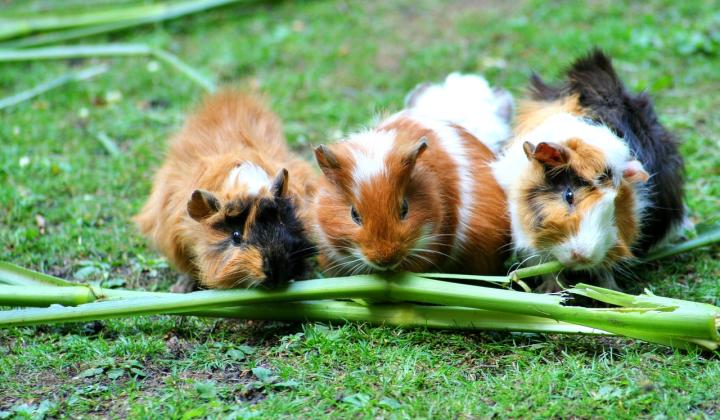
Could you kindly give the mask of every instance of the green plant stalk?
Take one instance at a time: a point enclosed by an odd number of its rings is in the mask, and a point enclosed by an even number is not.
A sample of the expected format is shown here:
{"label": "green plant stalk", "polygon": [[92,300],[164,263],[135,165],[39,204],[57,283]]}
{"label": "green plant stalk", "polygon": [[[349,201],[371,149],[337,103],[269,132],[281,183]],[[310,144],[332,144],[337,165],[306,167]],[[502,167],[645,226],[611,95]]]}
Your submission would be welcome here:
{"label": "green plant stalk", "polygon": [[461,274],[443,273],[416,273],[416,276],[433,279],[440,279],[461,280],[477,282],[484,282],[494,284],[507,284],[511,282],[509,276],[493,276]]}
{"label": "green plant stalk", "polygon": [[671,256],[715,243],[720,242],[720,227],[716,226],[701,233],[695,238],[683,242],[662,247],[655,250],[643,258],[637,261],[637,263],[644,263],[653,261]]}
{"label": "green plant stalk", "polygon": [[525,278],[539,276],[546,274],[556,273],[560,271],[565,267],[558,261],[552,261],[540,264],[515,270],[510,273],[509,276],[512,281],[517,281]]}
{"label": "green plant stalk", "polygon": [[67,281],[63,279],[28,269],[9,263],[0,261],[0,284],[19,286],[26,286],[30,287],[37,286],[78,286],[78,284]]}
{"label": "green plant stalk", "polygon": [[80,81],[89,79],[107,71],[107,66],[103,65],[90,67],[79,71],[68,73],[49,81],[40,84],[28,90],[0,99],[0,110],[17,104],[30,99],[48,91],[74,81]]}
{"label": "green plant stalk", "polygon": [[0,50],[0,62],[12,62],[76,58],[109,57],[119,57],[150,56],[170,66],[209,92],[214,92],[215,84],[175,56],[162,50],[153,48],[143,44],[105,44],[103,45],[85,45],[37,48],[20,50],[4,49]]}
{"label": "green plant stalk", "polygon": [[146,296],[129,299],[108,300],[90,303],[76,307],[64,307],[20,310],[3,312],[0,325],[4,327],[48,323],[86,321],[128,316],[178,313],[244,304],[272,303],[307,300],[345,298],[349,296],[380,299],[386,295],[387,283],[383,279],[370,276],[357,276],[352,278],[311,280],[293,283],[283,290],[268,291],[259,289],[202,291],[185,294],[170,294],[166,296]]}
{"label": "green plant stalk", "polygon": [[92,303],[76,307],[28,310],[6,314],[0,321],[0,326],[8,326],[71,321],[84,321],[124,316],[187,312],[243,304],[275,303],[303,300],[349,298],[363,298],[390,301],[409,301],[471,308],[548,318],[653,342],[677,346],[691,341],[712,349],[716,349],[720,339],[717,329],[717,312],[703,309],[690,305],[666,306],[661,303],[635,308],[588,308],[562,305],[564,298],[554,295],[534,294],[433,280],[406,273],[398,273],[387,277],[372,275],[294,282],[283,291],[267,291],[258,289],[196,292],[188,294],[163,297],[145,297]]}
{"label": "green plant stalk", "polygon": [[408,303],[361,305],[353,302],[339,301],[312,301],[276,304],[248,305],[183,313],[183,315],[262,320],[292,321],[365,322],[377,325],[389,325],[401,327],[424,327],[436,329],[488,330],[497,331],[544,333],[609,335],[609,333],[599,330],[551,320],[544,318],[458,307],[416,305]]}
{"label": "green plant stalk", "polygon": [[232,3],[239,0],[196,0],[173,4],[166,3],[128,7],[122,7],[66,16],[59,16],[45,15],[40,17],[24,18],[0,19],[0,39],[7,39],[28,34],[34,32],[76,27],[105,24],[125,21],[142,20],[146,23],[162,21]]}
{"label": "green plant stalk", "polygon": [[700,310],[688,306],[670,307],[655,305],[644,308],[590,308],[562,305],[564,298],[554,295],[534,294],[509,290],[485,288],[418,278],[411,275],[399,275],[392,283],[391,296],[396,299],[401,296],[403,300],[444,305],[459,306],[544,317],[598,329],[618,334],[651,341],[657,336],[674,337],[681,339],[692,337],[720,343],[720,335],[715,327],[716,315],[714,311]]}

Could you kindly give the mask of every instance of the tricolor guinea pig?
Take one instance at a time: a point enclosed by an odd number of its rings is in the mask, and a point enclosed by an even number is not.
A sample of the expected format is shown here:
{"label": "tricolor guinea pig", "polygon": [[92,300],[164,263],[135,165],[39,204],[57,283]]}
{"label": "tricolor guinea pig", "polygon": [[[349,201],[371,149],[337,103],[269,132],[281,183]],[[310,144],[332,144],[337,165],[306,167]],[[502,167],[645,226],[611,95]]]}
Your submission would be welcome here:
{"label": "tricolor guinea pig", "polygon": [[310,220],[307,203],[311,202],[316,188],[313,170],[308,163],[295,156],[287,149],[279,119],[267,109],[260,99],[232,91],[226,91],[210,97],[196,113],[190,116],[183,128],[172,140],[165,162],[156,175],[149,199],[135,220],[143,234],[179,269],[209,288],[247,287],[256,285],[275,286],[303,276],[308,268],[307,260],[315,251],[306,233],[306,223]]}
{"label": "tricolor guinea pig", "polygon": [[[523,257],[539,260],[558,259],[572,271],[566,275],[588,281],[588,277],[606,287],[617,288],[613,274],[623,262],[641,255],[666,238],[683,220],[683,161],[674,138],[658,121],[647,94],[629,94],[605,54],[596,50],[575,62],[567,72],[566,81],[562,86],[548,86],[536,74],[531,80],[531,99],[520,103],[514,136],[508,148],[493,166],[495,174],[508,195],[514,246]],[[559,289],[554,277],[546,279],[541,288],[546,291]]]}
{"label": "tricolor guinea pig", "polygon": [[512,110],[512,100],[507,92],[492,90],[481,76],[451,74],[443,84],[420,87],[409,96],[406,109],[388,118],[372,129],[354,134],[337,143],[315,148],[316,159],[324,175],[316,199],[316,218],[315,229],[323,268],[331,274],[351,274],[397,270],[423,271],[436,270],[481,273],[494,273],[501,269],[509,236],[509,220],[507,216],[505,194],[492,176],[489,162],[495,158],[492,149],[509,135],[508,110]]}

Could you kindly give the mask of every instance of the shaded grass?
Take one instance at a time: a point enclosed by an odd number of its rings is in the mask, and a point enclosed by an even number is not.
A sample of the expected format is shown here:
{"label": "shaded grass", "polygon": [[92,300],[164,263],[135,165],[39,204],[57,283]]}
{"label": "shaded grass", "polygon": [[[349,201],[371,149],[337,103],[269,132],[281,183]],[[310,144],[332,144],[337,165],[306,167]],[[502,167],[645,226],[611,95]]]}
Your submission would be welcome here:
{"label": "shaded grass", "polygon": [[[26,404],[35,410],[47,399],[49,414],[182,417],[190,409],[198,416],[305,415],[417,416],[530,415],[714,417],[718,415],[720,364],[714,357],[683,353],[624,339],[445,333],[352,325],[337,327],[150,317],[97,324],[0,330],[0,411]],[[404,2],[354,2],[268,3],[232,7],[128,32],[101,36],[82,41],[143,43],[170,51],[201,71],[225,83],[261,87],[285,122],[288,138],[301,152],[367,123],[374,113],[399,109],[406,92],[419,82],[440,79],[451,70],[480,71],[519,96],[532,69],[552,80],[573,57],[596,44],[610,51],[629,87],[647,89],[654,95],[661,119],[681,137],[687,164],[687,202],[696,221],[720,220],[720,155],[717,151],[720,97],[714,94],[720,86],[718,32],[720,17],[713,2],[590,3]],[[128,287],[165,290],[176,276],[136,232],[129,220],[149,192],[152,173],[162,158],[164,143],[203,92],[189,81],[150,59],[131,58],[13,64],[0,68],[0,97],[24,90],[81,65],[108,63],[111,70],[90,82],[72,84],[0,113],[0,258],[66,278],[121,283]],[[643,267],[632,292],[647,286],[659,294],[720,304],[720,249],[716,246]],[[108,378],[108,370],[127,367],[136,360],[146,375]],[[120,153],[112,157],[96,138],[102,131],[115,141]],[[114,361],[98,375],[73,379],[88,369],[97,369],[109,356]],[[50,2],[18,2],[7,7],[26,10],[46,7]],[[271,371],[264,381],[252,372],[259,367]],[[46,233],[41,235],[36,216],[43,215]]]}

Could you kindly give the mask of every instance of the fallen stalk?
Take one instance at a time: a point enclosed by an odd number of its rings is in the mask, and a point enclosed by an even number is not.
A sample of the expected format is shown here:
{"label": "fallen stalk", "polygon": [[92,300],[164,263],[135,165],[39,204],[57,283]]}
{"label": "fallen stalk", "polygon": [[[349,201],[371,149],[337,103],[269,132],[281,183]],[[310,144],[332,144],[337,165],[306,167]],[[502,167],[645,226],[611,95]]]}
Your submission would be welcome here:
{"label": "fallen stalk", "polygon": [[54,47],[37,48],[17,50],[13,49],[0,49],[0,62],[12,62],[77,58],[110,57],[122,57],[149,56],[165,63],[184,75],[207,91],[212,93],[216,89],[215,84],[203,76],[199,72],[188,65],[175,56],[165,51],[142,44],[106,44],[104,45],[85,45]]}
{"label": "fallen stalk", "polygon": [[[348,298],[362,298],[377,301],[406,301],[480,309],[508,314],[538,317],[573,324],[666,345],[688,348],[697,345],[713,350],[720,346],[720,336],[716,325],[720,316],[720,309],[707,305],[645,295],[631,307],[609,308],[589,308],[563,305],[564,298],[560,296],[536,294],[446,282],[419,277],[410,273],[399,273],[386,277],[371,275],[302,281],[293,283],[283,290],[269,291],[256,289],[195,292],[183,295],[173,294],[101,301],[74,307],[60,307],[7,311],[0,320],[0,327],[58,322],[83,321],[140,315],[187,313],[240,305],[272,304],[310,300]],[[592,287],[592,293],[602,298],[606,292],[617,302],[622,303],[617,292]],[[76,288],[67,286],[56,290],[61,293]],[[32,290],[25,288],[26,293],[32,295]]]}

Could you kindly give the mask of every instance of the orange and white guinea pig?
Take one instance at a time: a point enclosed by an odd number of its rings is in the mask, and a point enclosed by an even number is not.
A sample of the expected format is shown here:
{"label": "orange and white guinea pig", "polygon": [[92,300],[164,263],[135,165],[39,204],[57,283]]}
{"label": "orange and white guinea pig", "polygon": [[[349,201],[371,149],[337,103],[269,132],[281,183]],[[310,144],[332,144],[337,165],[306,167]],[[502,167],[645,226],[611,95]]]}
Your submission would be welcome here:
{"label": "orange and white guinea pig", "polygon": [[510,134],[508,121],[512,108],[512,99],[507,92],[492,89],[481,76],[452,74],[442,84],[418,87],[408,98],[406,109],[384,120],[375,128],[351,135],[346,140],[315,148],[316,159],[324,175],[316,199],[316,238],[319,244],[321,266],[331,274],[352,274],[396,270],[424,271],[437,270],[478,273],[494,273],[501,269],[510,236],[505,194],[493,177],[488,163],[494,159],[493,149]]}
{"label": "orange and white guinea pig", "polygon": [[135,219],[143,234],[179,269],[209,288],[247,287],[256,285],[277,286],[304,275],[308,269],[308,258],[316,253],[305,230],[310,218],[308,212],[316,187],[315,173],[308,163],[292,154],[287,148],[279,119],[256,97],[227,90],[208,98],[203,106],[189,118],[180,132],[172,139],[165,162],[156,175],[149,199]]}
{"label": "orange and white guinea pig", "polygon": [[[605,287],[618,288],[612,272],[622,268],[619,264],[644,252],[662,241],[683,221],[682,181],[683,163],[675,139],[658,121],[649,99],[645,94],[635,95],[629,94],[615,72],[608,57],[598,50],[572,64],[568,71],[566,84],[558,87],[548,86],[537,75],[532,79],[531,99],[520,103],[514,137],[493,167],[495,175],[508,195],[514,246],[521,256],[537,262],[556,258],[570,269],[562,275],[572,283],[576,279],[595,282]],[[548,276],[539,290],[554,291],[559,289],[554,276]]]}

